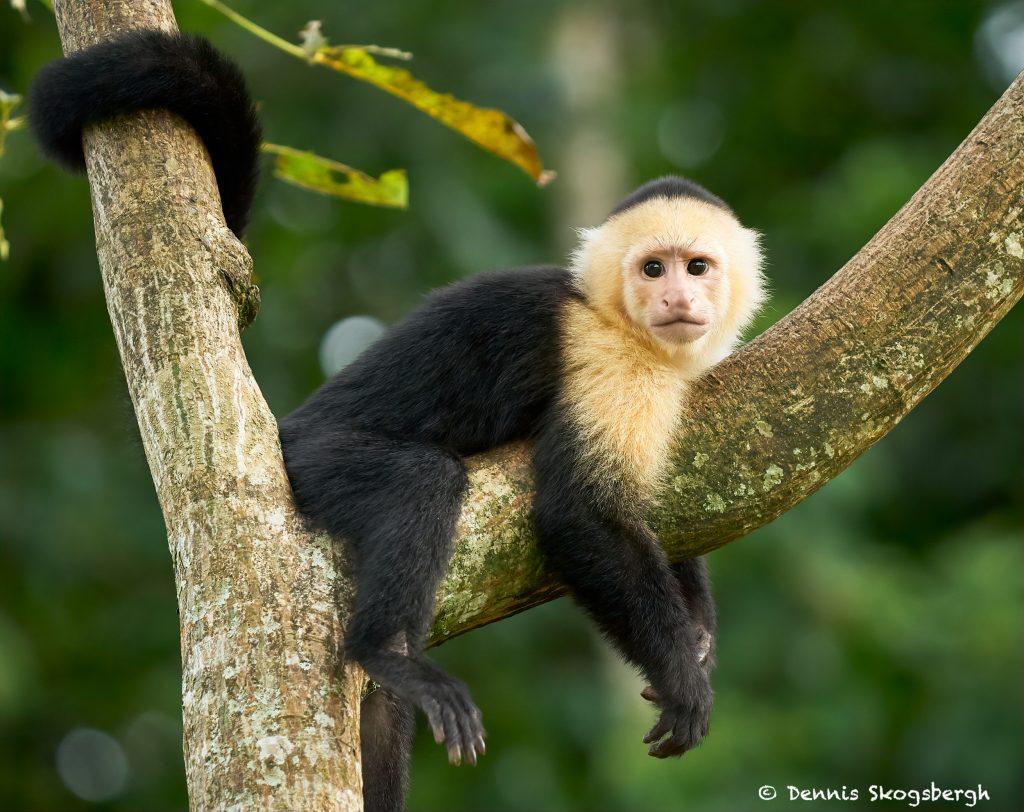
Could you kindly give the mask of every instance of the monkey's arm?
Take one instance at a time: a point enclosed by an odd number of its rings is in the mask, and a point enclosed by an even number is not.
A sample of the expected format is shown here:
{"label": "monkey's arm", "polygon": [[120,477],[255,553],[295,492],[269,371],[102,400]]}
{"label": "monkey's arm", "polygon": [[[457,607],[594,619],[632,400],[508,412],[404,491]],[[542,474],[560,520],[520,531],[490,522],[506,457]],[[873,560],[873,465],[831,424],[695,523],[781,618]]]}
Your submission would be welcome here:
{"label": "monkey's arm", "polygon": [[537,490],[533,513],[540,547],[548,562],[576,599],[628,661],[639,668],[652,686],[663,714],[643,740],[652,744],[649,753],[657,757],[677,756],[697,745],[706,734],[712,699],[707,674],[697,657],[698,632],[675,573],[669,566],[659,545],[642,523],[621,519],[589,482],[574,444],[572,428],[556,418],[544,428],[535,448]]}
{"label": "monkey's arm", "polygon": [[705,559],[701,557],[696,557],[670,565],[681,589],[692,619],[697,629],[697,657],[709,672],[714,665],[716,642],[717,612],[713,597]]}

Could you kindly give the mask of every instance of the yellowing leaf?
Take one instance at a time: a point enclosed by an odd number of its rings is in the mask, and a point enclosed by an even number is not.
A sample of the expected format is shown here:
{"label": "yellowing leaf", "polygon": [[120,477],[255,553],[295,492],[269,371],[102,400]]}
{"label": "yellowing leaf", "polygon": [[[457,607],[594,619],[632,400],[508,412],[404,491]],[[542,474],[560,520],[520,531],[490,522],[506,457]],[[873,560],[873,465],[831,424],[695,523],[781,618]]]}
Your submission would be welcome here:
{"label": "yellowing leaf", "polygon": [[506,114],[498,110],[477,107],[452,96],[434,91],[402,67],[381,65],[362,47],[321,47],[313,54],[312,62],[326,66],[372,84],[400,98],[473,141],[519,167],[542,186],[554,178],[554,173],[544,170],[533,141],[523,128]]}
{"label": "yellowing leaf", "polygon": [[275,47],[300,59],[333,69],[374,85],[398,97],[522,169],[542,187],[556,177],[554,172],[543,168],[533,141],[518,123],[501,111],[478,107],[445,94],[435,92],[403,68],[381,65],[374,60],[370,53],[404,59],[411,57],[406,52],[375,46],[327,46],[318,22],[314,21],[306,26],[300,34],[303,46],[291,43],[263,28],[217,0],[201,0],[206,4],[218,10],[239,25]]}
{"label": "yellowing leaf", "polygon": [[408,208],[408,185],[404,170],[391,170],[375,178],[345,165],[311,153],[276,144],[263,143],[262,150],[275,155],[275,176],[295,185],[318,192],[367,204],[397,208]]}

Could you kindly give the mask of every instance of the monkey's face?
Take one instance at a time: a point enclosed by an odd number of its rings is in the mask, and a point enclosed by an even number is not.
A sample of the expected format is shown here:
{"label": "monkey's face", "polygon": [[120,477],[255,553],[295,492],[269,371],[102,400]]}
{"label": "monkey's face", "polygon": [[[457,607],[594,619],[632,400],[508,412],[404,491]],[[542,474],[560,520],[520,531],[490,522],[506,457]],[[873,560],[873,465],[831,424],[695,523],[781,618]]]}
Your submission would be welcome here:
{"label": "monkey's face", "polygon": [[586,299],[598,312],[621,318],[651,338],[666,353],[692,367],[706,367],[718,362],[730,351],[765,296],[757,234],[743,226],[725,209],[691,198],[657,198],[639,204],[610,218],[601,227],[583,232],[581,244],[574,257],[573,268]]}
{"label": "monkey's face", "polygon": [[724,258],[720,246],[707,240],[697,240],[685,245],[639,244],[629,251],[624,261],[623,301],[630,320],[637,326],[648,332],[659,342],[670,347],[696,342],[707,336],[720,317],[722,300],[728,289],[728,280],[724,272]]}

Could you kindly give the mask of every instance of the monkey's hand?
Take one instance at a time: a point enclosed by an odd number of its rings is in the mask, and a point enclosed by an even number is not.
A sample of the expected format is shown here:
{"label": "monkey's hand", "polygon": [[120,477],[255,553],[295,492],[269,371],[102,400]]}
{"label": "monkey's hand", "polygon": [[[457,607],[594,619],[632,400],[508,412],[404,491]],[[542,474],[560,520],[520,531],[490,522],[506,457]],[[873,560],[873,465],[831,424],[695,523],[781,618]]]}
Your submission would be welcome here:
{"label": "monkey's hand", "polygon": [[699,664],[693,663],[685,681],[686,687],[677,699],[663,700],[661,694],[648,686],[641,694],[644,698],[657,703],[661,708],[661,714],[656,724],[643,738],[644,744],[650,744],[649,755],[658,758],[679,756],[700,744],[708,731],[712,700],[712,693],[707,671]]}
{"label": "monkey's hand", "polygon": [[[715,661],[714,654],[714,638],[703,625],[697,625],[697,634],[696,654],[699,662],[706,673],[710,673]],[[641,692],[641,697],[655,704],[660,704],[660,697],[651,685],[646,685]]]}

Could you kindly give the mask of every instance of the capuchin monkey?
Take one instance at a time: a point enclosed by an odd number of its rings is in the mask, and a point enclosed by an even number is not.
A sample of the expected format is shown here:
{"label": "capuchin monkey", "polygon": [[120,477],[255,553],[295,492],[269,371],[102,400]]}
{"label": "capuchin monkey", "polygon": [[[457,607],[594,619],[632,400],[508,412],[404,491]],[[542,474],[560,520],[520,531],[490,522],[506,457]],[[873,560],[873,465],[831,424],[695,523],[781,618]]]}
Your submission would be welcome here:
{"label": "capuchin monkey", "polygon": [[[677,756],[698,745],[707,733],[712,700],[709,673],[714,657],[715,609],[702,559],[670,563],[644,520],[661,486],[671,451],[685,425],[684,405],[689,383],[729,353],[765,298],[758,239],[720,198],[683,177],[665,177],[645,184],[619,204],[599,227],[582,231],[568,267],[540,266],[487,272],[440,290],[279,422],[281,445],[296,504],[312,523],[347,541],[353,554],[358,594],[343,648],[380,687],[366,698],[361,715],[365,805],[372,812],[403,809],[415,708],[421,709],[452,763],[474,763],[484,751],[484,726],[465,685],[423,657],[424,643],[433,618],[436,592],[449,564],[460,506],[467,487],[466,456],[515,440],[531,440],[536,488],[532,514],[538,542],[548,565],[620,653],[647,678],[643,695],[657,705],[660,716],[643,739],[654,757]],[[257,167],[260,128],[240,72],[201,38],[147,31],[107,42],[44,67],[30,92],[30,123],[46,154],[73,168],[83,166],[81,130],[93,121],[143,108],[169,108],[193,124],[208,148],[217,177],[227,224],[240,237],[247,221]]]}

